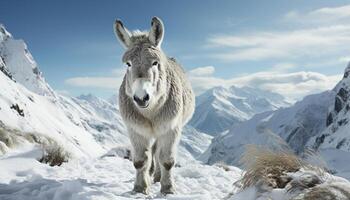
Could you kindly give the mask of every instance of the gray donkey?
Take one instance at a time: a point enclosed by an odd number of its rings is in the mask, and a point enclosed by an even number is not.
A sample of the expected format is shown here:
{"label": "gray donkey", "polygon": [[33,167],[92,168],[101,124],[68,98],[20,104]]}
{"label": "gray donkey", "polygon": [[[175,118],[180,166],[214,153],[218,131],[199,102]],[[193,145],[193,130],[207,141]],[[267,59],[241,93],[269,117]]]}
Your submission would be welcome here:
{"label": "gray donkey", "polygon": [[182,67],[171,58],[168,58],[161,49],[161,45],[164,34],[164,27],[162,22],[158,17],[153,17],[151,23],[151,30],[147,32],[136,31],[131,33],[125,28],[120,20],[116,20],[114,27],[116,35],[126,50],[121,60],[127,65],[127,71],[120,87],[119,96],[119,106],[122,117],[127,127],[131,143],[133,147],[133,162],[137,172],[136,179],[133,191],[148,194],[152,175],[155,182],[160,181],[161,185],[161,193],[166,194],[172,194],[175,192],[173,180],[173,168],[175,163],[176,151],[182,131],[182,127],[189,121],[194,111],[195,99],[193,91]]}

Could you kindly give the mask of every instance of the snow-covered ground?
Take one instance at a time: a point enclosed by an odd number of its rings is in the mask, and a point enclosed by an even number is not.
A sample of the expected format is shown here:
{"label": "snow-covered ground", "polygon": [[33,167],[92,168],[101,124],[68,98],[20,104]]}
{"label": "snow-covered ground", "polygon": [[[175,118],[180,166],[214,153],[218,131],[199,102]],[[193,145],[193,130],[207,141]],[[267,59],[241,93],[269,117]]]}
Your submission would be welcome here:
{"label": "snow-covered ground", "polygon": [[33,146],[27,146],[24,148],[11,152],[0,158],[0,199],[5,200],[18,200],[22,199],[31,200],[45,200],[49,199],[56,200],[78,200],[87,199],[91,200],[112,199],[190,199],[196,199],[200,200],[207,199],[222,199],[237,189],[233,185],[241,176],[241,170],[233,167],[228,171],[220,167],[214,166],[203,165],[196,161],[189,161],[180,166],[175,168],[175,179],[177,191],[175,195],[162,196],[160,193],[160,183],[152,184],[150,195],[136,194],[132,193],[135,171],[132,162],[126,159],[119,157],[112,157],[106,156],[101,158],[73,160],[58,167],[50,167],[35,160],[41,155],[40,149]]}

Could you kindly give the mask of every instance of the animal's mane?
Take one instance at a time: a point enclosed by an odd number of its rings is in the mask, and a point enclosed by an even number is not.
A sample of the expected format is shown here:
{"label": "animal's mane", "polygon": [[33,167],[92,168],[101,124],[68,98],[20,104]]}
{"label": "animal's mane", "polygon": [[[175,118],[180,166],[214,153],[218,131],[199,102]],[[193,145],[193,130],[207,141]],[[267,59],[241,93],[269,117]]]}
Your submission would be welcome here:
{"label": "animal's mane", "polygon": [[135,30],[131,32],[133,33],[131,33],[133,37],[134,35],[134,37],[141,36],[148,36],[149,32],[145,30],[143,31],[142,31],[138,29]]}
{"label": "animal's mane", "polygon": [[134,44],[147,42],[149,41],[148,37],[149,33],[146,31],[135,30],[130,34],[132,34],[131,39],[132,43],[134,43]]}

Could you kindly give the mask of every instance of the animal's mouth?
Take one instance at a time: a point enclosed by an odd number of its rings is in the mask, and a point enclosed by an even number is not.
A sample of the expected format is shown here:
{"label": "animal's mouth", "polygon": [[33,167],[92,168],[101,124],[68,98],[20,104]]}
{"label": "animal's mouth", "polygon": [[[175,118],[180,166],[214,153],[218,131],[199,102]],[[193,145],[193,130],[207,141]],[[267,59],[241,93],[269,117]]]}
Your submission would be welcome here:
{"label": "animal's mouth", "polygon": [[148,107],[149,105],[150,104],[143,105],[139,105],[137,104],[138,107],[142,109],[144,109]]}
{"label": "animal's mouth", "polygon": [[143,109],[148,107],[148,104],[144,106],[139,106],[140,108],[144,108]]}

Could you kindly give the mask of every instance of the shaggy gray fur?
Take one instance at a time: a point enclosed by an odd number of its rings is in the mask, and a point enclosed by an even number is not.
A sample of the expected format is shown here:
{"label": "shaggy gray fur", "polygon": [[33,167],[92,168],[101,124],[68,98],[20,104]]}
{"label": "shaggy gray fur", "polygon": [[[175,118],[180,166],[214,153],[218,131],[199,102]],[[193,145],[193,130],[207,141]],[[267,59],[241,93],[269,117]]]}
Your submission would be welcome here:
{"label": "shaggy gray fur", "polygon": [[122,59],[128,65],[128,69],[125,75],[119,91],[119,106],[122,117],[127,127],[131,143],[133,147],[133,161],[137,172],[134,190],[136,192],[148,193],[150,184],[150,169],[155,169],[154,181],[161,181],[161,192],[166,194],[175,192],[172,173],[175,162],[176,149],[181,135],[182,128],[189,120],[193,115],[195,101],[194,94],[190,85],[181,66],[172,59],[168,58],[160,48],[163,39],[164,31],[164,27],[162,22],[159,18],[153,17],[151,25],[151,29],[149,33],[137,32],[131,33],[125,28],[120,20],[117,20],[115,24],[115,31],[117,37],[126,49]]}

